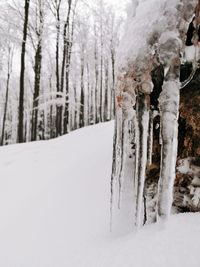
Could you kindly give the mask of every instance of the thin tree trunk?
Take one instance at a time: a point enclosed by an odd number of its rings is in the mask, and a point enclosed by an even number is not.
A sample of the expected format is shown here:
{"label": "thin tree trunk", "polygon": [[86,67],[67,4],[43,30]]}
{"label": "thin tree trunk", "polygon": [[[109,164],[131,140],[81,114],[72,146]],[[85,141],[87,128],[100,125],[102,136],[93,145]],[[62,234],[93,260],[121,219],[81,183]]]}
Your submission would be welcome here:
{"label": "thin tree trunk", "polygon": [[[57,31],[56,40],[56,82],[57,96],[55,97],[59,98],[60,88],[60,73],[59,69],[60,55],[60,10],[61,0],[59,0],[59,1],[56,6],[56,27]],[[60,108],[57,104],[56,109],[56,136],[59,136],[59,126],[60,112]]]}
{"label": "thin tree trunk", "polygon": [[[4,109],[3,122],[2,129],[1,142],[1,146],[3,146],[4,142],[5,127],[6,121],[7,112],[8,100],[9,91],[10,75],[10,61],[8,64],[7,82],[6,85],[6,93],[5,104]],[[9,62],[10,60],[10,50],[9,52]]]}
{"label": "thin tree trunk", "polygon": [[[67,41],[67,45],[66,56],[67,54],[66,61],[65,73],[66,83],[65,81],[66,85],[65,94],[66,94],[65,99],[64,118],[63,123],[63,132],[64,134],[68,133],[69,115],[69,84],[70,72],[70,68],[72,52],[73,40],[74,36],[75,18],[75,11],[77,2],[76,0],[74,7],[73,15],[72,20],[71,32],[70,34],[70,29],[68,25]],[[71,0],[69,0],[69,5],[71,6]],[[71,7],[70,8],[71,11]],[[69,26],[69,23],[68,24]]]}
{"label": "thin tree trunk", "polygon": [[99,111],[100,117],[100,121],[103,122],[104,118],[103,114],[104,110],[103,99],[103,40],[102,33],[103,35],[102,30],[103,32],[102,28],[103,26],[101,21],[101,48],[100,63],[100,104]]}
{"label": "thin tree trunk", "polygon": [[104,97],[105,101],[104,99],[104,121],[107,121],[109,118],[109,95],[108,90],[109,92],[108,88],[109,76],[108,64],[108,60],[106,60],[105,65],[105,89],[104,93],[105,91]]}
{"label": "thin tree trunk", "polygon": [[[77,129],[78,127],[78,115],[77,106],[75,106],[74,119],[74,129]],[[74,97],[75,103],[78,103],[77,92],[76,87],[76,83],[74,86]]]}
{"label": "thin tree trunk", "polygon": [[32,141],[33,141],[37,140],[38,114],[39,103],[40,85],[41,76],[42,58],[42,44],[43,24],[43,9],[41,0],[39,2],[39,10],[38,15],[36,12],[36,16],[38,16],[39,22],[38,30],[36,27],[36,32],[38,41],[35,53],[35,59],[34,70],[35,74],[34,83],[34,89],[33,102],[32,121],[31,140]]}
{"label": "thin tree trunk", "polygon": [[20,81],[20,89],[19,102],[18,125],[18,142],[20,143],[24,142],[24,124],[23,126],[24,120],[24,85],[25,67],[25,62],[26,46],[27,36],[28,24],[29,12],[29,8],[30,0],[25,0],[24,15],[25,15],[24,19],[23,34],[22,48],[21,53],[21,62]]}
{"label": "thin tree trunk", "polygon": [[84,52],[82,52],[81,65],[81,88],[80,105],[80,115],[79,124],[80,128],[84,126],[85,118],[85,100],[84,83]]}
{"label": "thin tree trunk", "polygon": [[31,141],[33,141],[37,140],[37,135],[38,117],[38,110],[39,102],[40,84],[41,72],[42,54],[42,47],[40,42],[39,41],[37,48],[35,58],[35,65],[34,69],[35,73],[34,90],[33,103],[32,122],[31,139]]}
{"label": "thin tree trunk", "polygon": [[94,27],[95,40],[94,49],[95,71],[95,94],[94,92],[95,96],[94,98],[95,102],[94,100],[95,116],[95,123],[98,123],[99,121],[99,109],[98,92],[98,82],[99,78],[98,61],[98,54],[97,39],[97,35],[96,24]]}
{"label": "thin tree trunk", "polygon": [[86,113],[87,111],[86,125],[90,125],[91,117],[91,108],[90,108],[92,104],[91,99],[90,80],[90,72],[89,65],[87,62],[87,106]]}
{"label": "thin tree trunk", "polygon": [[[60,92],[63,93],[64,91],[64,83],[65,65],[67,64],[68,60],[68,54],[69,48],[68,50],[69,42],[69,24],[71,9],[71,5],[72,1],[70,0],[68,0],[68,8],[67,17],[64,25],[63,36],[63,55],[61,71],[61,79]],[[62,129],[63,121],[63,106],[60,104],[58,108],[58,112],[57,121],[58,119],[57,128],[58,135],[61,135],[63,131]],[[66,75],[66,79],[70,79],[67,77]],[[67,32],[67,28],[68,30],[68,35]],[[60,95],[59,97],[61,97]]]}
{"label": "thin tree trunk", "polygon": [[111,97],[111,103],[110,110],[111,116],[110,114],[111,119],[114,118],[115,114],[115,55],[114,51],[111,51],[111,55],[112,71],[112,82]]}

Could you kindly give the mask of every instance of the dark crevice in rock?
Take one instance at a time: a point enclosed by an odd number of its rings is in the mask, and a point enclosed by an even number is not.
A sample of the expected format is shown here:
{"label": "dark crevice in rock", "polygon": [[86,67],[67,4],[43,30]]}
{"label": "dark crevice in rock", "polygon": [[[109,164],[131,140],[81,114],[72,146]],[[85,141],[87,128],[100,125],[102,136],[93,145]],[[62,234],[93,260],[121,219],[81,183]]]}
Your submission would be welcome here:
{"label": "dark crevice in rock", "polygon": [[[178,142],[179,140],[178,151],[178,156],[176,178],[174,188],[174,202],[173,204],[177,212],[186,212],[188,211],[193,212],[200,211],[200,172],[195,171],[200,167],[200,70],[198,69],[195,74],[192,81],[184,88],[180,91],[180,106],[179,129]],[[158,115],[154,120],[154,139],[152,161],[152,165],[147,167],[147,174],[145,187],[145,191],[147,202],[147,207],[149,204],[151,212],[153,212],[154,198],[156,199],[157,189],[157,183],[159,178],[160,166],[160,155],[159,132],[159,126],[160,120]],[[152,72],[152,80],[154,85],[154,89],[150,97],[151,105],[153,109],[158,110],[158,99],[162,88],[164,73],[163,67],[161,65]],[[188,63],[181,65],[180,81],[182,82],[189,77],[192,70],[192,64]],[[181,173],[178,169],[180,162],[187,157],[190,162],[188,173]],[[193,184],[195,179],[199,180],[199,184]],[[154,215],[150,215],[150,219],[151,221]],[[197,201],[199,196],[199,202]]]}

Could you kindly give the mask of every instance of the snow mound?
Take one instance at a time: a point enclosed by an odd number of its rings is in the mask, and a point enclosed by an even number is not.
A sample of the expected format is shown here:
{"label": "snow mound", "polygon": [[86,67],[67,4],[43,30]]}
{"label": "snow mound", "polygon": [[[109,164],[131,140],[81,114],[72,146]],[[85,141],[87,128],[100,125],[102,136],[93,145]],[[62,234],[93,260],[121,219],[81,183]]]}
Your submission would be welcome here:
{"label": "snow mound", "polygon": [[79,130],[61,138],[49,141],[3,147],[0,150],[0,266],[5,267],[106,267],[167,267],[171,266],[178,267],[199,266],[200,259],[198,242],[200,237],[200,214],[185,214],[171,217],[169,224],[165,227],[159,223],[145,227],[139,232],[123,236],[113,236],[109,231],[109,219],[110,179],[112,155],[112,138],[114,129],[113,122]]}

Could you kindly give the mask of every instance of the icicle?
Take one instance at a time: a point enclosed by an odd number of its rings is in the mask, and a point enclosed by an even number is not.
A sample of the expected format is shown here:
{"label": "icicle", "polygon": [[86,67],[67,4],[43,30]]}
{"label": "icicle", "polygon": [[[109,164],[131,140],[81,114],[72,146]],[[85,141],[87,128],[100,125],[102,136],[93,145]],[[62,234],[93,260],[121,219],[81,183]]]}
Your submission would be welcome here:
{"label": "icicle", "polygon": [[[136,113],[133,107],[135,103],[134,94],[132,95],[127,92],[123,92],[121,95],[123,100],[119,99],[120,104],[117,109],[117,123],[115,127],[115,131],[116,135],[114,141],[116,143],[113,152],[115,154],[114,158],[112,175],[111,182],[111,209],[110,207],[111,215],[111,226],[114,231],[132,231],[134,227],[133,218],[134,220],[134,190],[136,149],[136,138],[137,140],[135,125],[134,123],[136,119]],[[112,219],[114,215],[118,218],[118,222],[113,222],[112,226]]]}
{"label": "icicle", "polygon": [[116,178],[116,154],[117,138],[117,118],[115,121],[115,125],[113,141],[113,158],[112,165],[111,182],[111,188],[110,205],[110,231],[112,231],[112,219],[113,213],[114,191],[114,182]]}
{"label": "icicle", "polygon": [[139,98],[138,116],[139,132],[139,143],[138,164],[138,185],[137,189],[136,208],[136,227],[139,228],[143,222],[142,221],[143,199],[144,186],[145,180],[145,176],[147,161],[147,148],[148,136],[149,116],[149,112],[147,104],[147,99],[145,98],[149,97],[145,95],[141,95]]}
{"label": "icicle", "polygon": [[[181,50],[182,40],[180,40],[182,30],[178,25],[186,22],[193,12],[189,7],[191,1],[181,0],[182,5],[177,5],[176,1],[163,1],[154,1],[156,9],[155,16],[149,16],[149,11],[152,5],[147,5],[145,10],[142,1],[137,1],[137,15],[134,19],[130,17],[130,23],[128,23],[126,33],[120,47],[118,55],[119,63],[119,70],[117,90],[119,106],[117,117],[115,157],[115,166],[113,171],[115,174],[112,178],[112,194],[116,196],[118,207],[121,203],[121,210],[116,209],[116,215],[119,219],[116,224],[120,230],[124,227],[129,230],[132,229],[133,217],[136,217],[136,225],[139,227],[142,223],[144,204],[143,196],[144,191],[145,175],[147,160],[150,165],[152,161],[153,131],[153,118],[150,116],[150,129],[149,122],[148,101],[142,100],[140,95],[139,100],[143,106],[138,114],[139,109],[133,110],[134,105],[129,100],[130,98],[135,99],[136,90],[144,81],[143,94],[144,99],[149,93],[149,80],[153,69],[160,62],[165,69],[165,82],[163,88],[169,89],[169,93],[165,92],[167,96],[160,103],[161,108],[160,141],[162,145],[161,168],[159,187],[158,213],[162,216],[168,215],[171,206],[172,188],[175,168],[177,145],[177,136],[178,92],[180,88],[177,84],[178,78],[177,73],[180,73],[179,65],[180,63],[179,58]],[[156,43],[156,56],[152,52],[152,48]],[[149,20],[144,21],[145,14],[148,15]],[[144,22],[141,26],[141,23],[137,23],[138,19]],[[132,145],[134,145],[134,154],[131,150]],[[138,42],[135,42],[135,34],[137,38]],[[136,210],[132,209],[136,204]],[[172,71],[172,64],[175,68]],[[150,131],[148,140],[148,130]],[[169,87],[173,84],[173,88]],[[174,98],[170,97],[174,94]]]}
{"label": "icicle", "polygon": [[123,115],[122,108],[118,105],[116,112],[115,126],[113,142],[113,161],[112,165],[111,184],[111,188],[110,209],[110,230],[112,230],[112,222],[113,212],[115,201],[119,202],[118,203],[118,209],[120,206],[121,184],[121,180],[123,164]]}
{"label": "icicle", "polygon": [[123,113],[122,116],[122,120],[121,137],[121,150],[120,167],[118,179],[119,185],[119,191],[118,204],[118,208],[120,209],[122,193],[123,180],[123,176],[124,160],[125,162],[124,157],[124,147],[125,139],[124,137],[126,128],[125,130],[125,122],[123,118]]}
{"label": "icicle", "polygon": [[168,32],[168,34],[162,35],[160,39],[160,43],[159,54],[162,61],[161,63],[167,66],[169,66],[169,70],[165,77],[165,79],[159,99],[160,117],[160,130],[162,145],[161,153],[160,174],[159,184],[158,191],[158,216],[164,219],[169,217],[171,209],[173,197],[173,186],[175,178],[175,173],[177,153],[178,127],[179,106],[180,90],[180,61],[179,56],[181,44],[179,39],[174,32]]}
{"label": "icicle", "polygon": [[184,81],[181,84],[180,89],[182,89],[186,87],[192,80],[193,79],[195,74],[196,74],[196,72],[199,67],[198,61],[199,59],[199,47],[197,46],[195,46],[195,50],[193,62],[192,67],[192,71],[188,78]]}
{"label": "icicle", "polygon": [[150,111],[149,129],[148,144],[148,157],[147,161],[148,165],[151,165],[152,163],[152,159],[153,143],[153,124],[154,116],[153,111]]}
{"label": "icicle", "polygon": [[[135,164],[134,181],[134,188],[135,202],[137,198],[138,184],[138,172],[139,156],[139,127],[137,117],[135,112],[134,121],[133,119],[134,127],[135,144],[136,148],[135,146]],[[136,207],[136,204],[135,205]]]}
{"label": "icicle", "polygon": [[165,218],[167,218],[170,214],[172,204],[173,194],[173,186],[175,177],[175,173],[177,153],[178,128],[178,121],[179,99],[179,94],[180,86],[179,82],[173,81],[169,81],[164,83],[163,87],[163,91],[160,98],[161,120],[161,135],[162,139],[161,160],[161,166],[159,183],[158,200],[158,216]]}
{"label": "icicle", "polygon": [[195,67],[194,65],[191,73],[187,80],[185,80],[185,81],[181,83],[181,85],[180,89],[184,89],[192,80],[193,79],[196,72],[198,68],[195,64]]}
{"label": "icicle", "polygon": [[116,136],[116,168],[115,177],[118,184],[118,202],[120,197],[121,183],[121,179],[122,167],[123,149],[123,120],[122,116],[123,116],[121,108],[118,108],[117,113],[117,119]]}

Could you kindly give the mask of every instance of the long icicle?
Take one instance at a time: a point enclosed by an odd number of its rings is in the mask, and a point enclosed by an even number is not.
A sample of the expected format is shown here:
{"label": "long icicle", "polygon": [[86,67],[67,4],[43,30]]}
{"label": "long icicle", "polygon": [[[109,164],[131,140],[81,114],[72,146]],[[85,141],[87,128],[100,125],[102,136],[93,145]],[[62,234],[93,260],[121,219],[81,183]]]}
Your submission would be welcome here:
{"label": "long icicle", "polygon": [[148,134],[149,116],[149,112],[148,110],[146,97],[145,95],[141,95],[138,100],[139,102],[138,116],[139,132],[139,147],[138,160],[139,158],[138,165],[138,185],[137,189],[136,208],[136,227],[139,228],[141,224],[142,211],[143,203],[143,194],[144,190],[145,176],[147,161],[147,144]]}
{"label": "long icicle", "polygon": [[152,109],[150,112],[149,127],[148,143],[148,155],[147,159],[148,157],[147,161],[148,165],[151,165],[152,163],[152,159],[153,143],[153,125],[154,115]]}
{"label": "long icicle", "polygon": [[113,209],[114,193],[114,182],[116,178],[116,154],[117,138],[117,118],[115,121],[114,135],[113,140],[113,156],[112,167],[111,180],[111,184],[110,191],[111,189],[110,204],[110,231],[112,231],[112,223]]}

